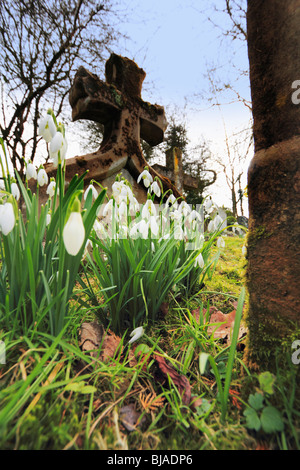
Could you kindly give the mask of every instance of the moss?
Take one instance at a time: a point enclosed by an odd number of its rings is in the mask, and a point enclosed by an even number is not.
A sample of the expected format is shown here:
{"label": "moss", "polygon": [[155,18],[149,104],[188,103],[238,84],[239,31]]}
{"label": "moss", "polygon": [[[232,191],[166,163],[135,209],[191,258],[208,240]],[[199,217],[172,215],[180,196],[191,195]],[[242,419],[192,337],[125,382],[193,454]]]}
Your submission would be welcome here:
{"label": "moss", "polygon": [[286,357],[292,354],[291,346],[294,340],[300,337],[300,329],[299,325],[278,315],[271,316],[262,308],[253,312],[250,306],[245,315],[245,321],[248,328],[249,332],[246,344],[245,355],[245,361],[250,369],[265,370],[275,371],[278,364],[281,367],[285,367]]}
{"label": "moss", "polygon": [[258,240],[265,239],[271,237],[273,234],[273,232],[267,232],[266,228],[263,226],[259,226],[254,229],[250,230],[247,234],[247,244],[248,248],[251,248],[255,246]]}

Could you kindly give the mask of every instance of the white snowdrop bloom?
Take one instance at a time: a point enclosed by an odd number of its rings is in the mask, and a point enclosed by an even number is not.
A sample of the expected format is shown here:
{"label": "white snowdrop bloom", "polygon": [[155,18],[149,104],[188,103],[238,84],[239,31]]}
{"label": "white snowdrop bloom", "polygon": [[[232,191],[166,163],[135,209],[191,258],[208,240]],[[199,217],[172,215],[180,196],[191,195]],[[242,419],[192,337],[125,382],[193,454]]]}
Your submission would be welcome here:
{"label": "white snowdrop bloom", "polygon": [[200,253],[196,258],[194,263],[194,267],[198,267],[203,268],[205,264],[203,258],[202,254]]}
{"label": "white snowdrop bloom", "polygon": [[38,131],[39,135],[43,137],[46,142],[49,143],[57,132],[56,126],[54,122],[53,118],[51,115],[47,114],[44,118],[42,118],[39,124],[39,128]]}
{"label": "white snowdrop bloom", "polygon": [[140,209],[140,205],[136,198],[134,196],[130,199],[129,208],[129,214],[132,216],[136,215],[137,211],[138,213]]}
{"label": "white snowdrop bloom", "polygon": [[145,187],[148,188],[153,181],[153,177],[152,176],[149,172],[148,170],[144,170],[139,176],[137,180],[137,182],[138,184],[141,180],[142,178]]}
{"label": "white snowdrop bloom", "polygon": [[5,236],[6,236],[13,230],[15,223],[15,218],[14,209],[12,203],[8,202],[4,203],[6,204],[0,205],[0,229]]}
{"label": "white snowdrop bloom", "polygon": [[48,212],[46,218],[46,226],[48,226],[50,224],[51,220],[51,214],[52,213]]}
{"label": "white snowdrop bloom", "polygon": [[182,213],[185,218],[188,214],[192,213],[190,212],[192,211],[190,206],[186,201],[182,201],[179,205],[179,211],[182,212]]}
{"label": "white snowdrop bloom", "polygon": [[[46,192],[48,194],[50,198],[54,196],[55,193],[56,183],[55,181],[51,181],[48,186]],[[59,191],[57,188],[57,193],[58,195]]]}
{"label": "white snowdrop bloom", "polygon": [[157,214],[155,206],[152,200],[150,199],[148,199],[144,205],[142,209],[142,213],[141,214],[143,218],[148,219],[153,216],[156,216]]}
{"label": "white snowdrop bloom", "polygon": [[51,141],[50,144],[50,156],[53,160],[55,166],[56,165],[57,166],[59,162],[58,158],[60,154],[60,160],[62,163],[65,159],[66,154],[67,150],[67,142],[63,135],[59,130],[54,136]]}
{"label": "white snowdrop bloom", "polygon": [[220,248],[224,248],[225,246],[225,240],[221,237],[219,237],[217,241],[217,247]]}
{"label": "white snowdrop bloom", "polygon": [[147,222],[143,219],[135,225],[137,225],[137,227],[136,227],[138,232],[141,236],[143,239],[147,239],[148,237],[149,226],[149,222]]}
{"label": "white snowdrop bloom", "polygon": [[97,199],[98,195],[97,189],[91,184],[90,184],[86,190],[84,194],[84,199],[85,201],[90,191],[92,191],[92,199]]}
{"label": "white snowdrop bloom", "polygon": [[118,205],[122,200],[126,200],[127,202],[127,197],[129,197],[128,190],[129,189],[131,189],[122,181],[115,181],[112,186],[112,194],[114,198]]}
{"label": "white snowdrop bloom", "polygon": [[155,181],[151,184],[150,188],[150,192],[154,192],[154,194],[158,197],[162,196],[161,195],[161,190],[160,186],[157,181]]}
{"label": "white snowdrop bloom", "polygon": [[178,207],[178,203],[174,195],[172,193],[167,199],[165,205],[166,208],[168,208],[170,204],[172,207],[172,209],[177,209]]}
{"label": "white snowdrop bloom", "polygon": [[71,212],[67,222],[64,227],[63,232],[63,237],[64,243],[66,250],[70,255],[75,256],[77,255],[83,244],[85,236],[85,230],[81,214],[80,212]]}
{"label": "white snowdrop bloom", "polygon": [[117,211],[117,212],[119,219],[122,219],[123,217],[127,217],[127,203],[123,200],[122,200],[119,205]]}
{"label": "white snowdrop bloom", "polygon": [[41,168],[38,172],[37,177],[37,179],[39,186],[45,186],[43,185],[48,184],[48,176],[45,170],[46,169]]}
{"label": "white snowdrop bloom", "polygon": [[208,231],[210,232],[214,232],[215,230],[215,225],[214,220],[210,220],[210,222],[208,224]]}
{"label": "white snowdrop bloom", "polygon": [[174,238],[177,240],[183,240],[184,238],[184,232],[181,226],[180,225],[176,225],[174,231]]}
{"label": "white snowdrop bloom", "polygon": [[214,220],[214,222],[215,230],[216,230],[223,224],[223,220],[219,214],[217,214]]}
{"label": "white snowdrop bloom", "polygon": [[37,171],[34,165],[31,162],[27,164],[26,172],[26,176],[27,180],[33,179],[32,178],[36,180],[37,178]]}
{"label": "white snowdrop bloom", "polygon": [[130,338],[129,343],[132,343],[140,338],[144,333],[144,328],[142,327],[137,327],[132,331],[130,335],[131,339]]}
{"label": "white snowdrop bloom", "polygon": [[200,213],[193,209],[188,216],[188,221],[191,222],[195,220],[199,220],[197,221],[202,222],[202,217]]}
{"label": "white snowdrop bloom", "polygon": [[206,199],[204,203],[204,207],[207,213],[210,213],[214,208],[214,204],[211,198],[207,198],[209,199]]}
{"label": "white snowdrop bloom", "polygon": [[106,205],[104,206],[103,213],[104,218],[107,214],[112,212],[114,206],[114,202],[113,199],[110,199]]}
{"label": "white snowdrop bloom", "polygon": [[182,219],[182,213],[177,209],[176,209],[170,213],[170,217],[172,220],[181,221]]}
{"label": "white snowdrop bloom", "polygon": [[108,235],[103,224],[97,219],[96,218],[93,227],[94,231],[95,229],[96,234],[99,239],[105,239],[109,236]]}
{"label": "white snowdrop bloom", "polygon": [[14,182],[12,183],[11,184],[11,193],[17,201],[18,199],[19,201],[20,195],[20,191],[18,185]]}

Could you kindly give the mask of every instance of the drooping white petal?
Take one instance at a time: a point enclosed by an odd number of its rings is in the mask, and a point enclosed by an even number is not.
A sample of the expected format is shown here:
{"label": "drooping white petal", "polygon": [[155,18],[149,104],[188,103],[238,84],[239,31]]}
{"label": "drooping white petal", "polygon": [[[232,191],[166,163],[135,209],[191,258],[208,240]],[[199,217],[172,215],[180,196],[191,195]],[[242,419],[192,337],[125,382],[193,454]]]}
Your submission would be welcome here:
{"label": "drooping white petal", "polygon": [[138,327],[133,330],[130,335],[131,339],[130,338],[129,343],[132,343],[141,337],[144,333],[144,329],[141,325],[141,327]]}
{"label": "drooping white petal", "polygon": [[81,213],[77,212],[71,212],[68,220],[63,230],[63,238],[65,247],[67,251],[70,255],[76,256],[81,248],[83,244],[85,236],[85,230],[82,218]]}
{"label": "drooping white petal", "polygon": [[46,172],[42,167],[38,172],[37,177],[37,179],[39,186],[45,186],[43,185],[48,184],[48,176]]}
{"label": "drooping white petal", "polygon": [[85,201],[87,197],[89,192],[92,191],[92,199],[97,199],[98,195],[98,193],[95,187],[91,184],[90,184],[86,190],[84,194],[84,199]]}
{"label": "drooping white petal", "polygon": [[26,170],[26,176],[27,180],[33,179],[32,178],[36,180],[37,178],[37,171],[33,163],[28,163]]}
{"label": "drooping white petal", "polygon": [[220,248],[224,248],[225,246],[225,240],[221,237],[219,237],[217,241],[217,247]]}
{"label": "drooping white petal", "polygon": [[14,182],[11,185],[11,192],[13,196],[14,196],[16,200],[19,200],[20,196],[20,193],[18,185]]}
{"label": "drooping white petal", "polygon": [[42,118],[39,124],[39,128],[38,131],[39,135],[43,137],[46,142],[50,142],[54,136],[57,130],[53,119],[51,115],[47,114],[44,118]]}
{"label": "drooping white petal", "polygon": [[0,206],[0,228],[2,232],[5,236],[9,234],[13,229],[15,224],[15,216],[13,206],[10,202],[5,203],[5,204]]}
{"label": "drooping white petal", "polygon": [[199,266],[197,267],[203,268],[205,264],[201,253],[196,257],[194,264],[194,268],[195,267]]}
{"label": "drooping white petal", "polygon": [[[49,196],[50,198],[54,196],[55,192],[56,183],[55,181],[51,181],[48,186],[46,192]],[[57,193],[59,192],[57,188]]]}
{"label": "drooping white petal", "polygon": [[139,176],[137,180],[137,182],[138,184],[141,180],[142,178],[145,187],[148,188],[153,181],[153,177],[152,176],[149,172],[148,170],[144,170]]}
{"label": "drooping white petal", "polygon": [[150,189],[150,191],[155,193],[154,194],[158,197],[160,197],[161,193],[161,190],[159,185],[157,181],[155,181],[151,184]]}

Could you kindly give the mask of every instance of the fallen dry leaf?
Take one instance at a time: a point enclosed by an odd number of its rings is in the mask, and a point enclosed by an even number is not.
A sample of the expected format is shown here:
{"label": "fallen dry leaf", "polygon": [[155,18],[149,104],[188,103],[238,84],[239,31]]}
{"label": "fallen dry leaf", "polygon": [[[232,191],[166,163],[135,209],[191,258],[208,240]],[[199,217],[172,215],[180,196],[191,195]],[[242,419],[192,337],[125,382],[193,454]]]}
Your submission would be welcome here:
{"label": "fallen dry leaf", "polygon": [[90,353],[92,357],[98,357],[100,360],[105,361],[110,358],[114,357],[115,354],[120,344],[121,338],[117,336],[109,330],[105,331],[103,326],[98,323],[99,322],[94,321],[89,323],[86,322],[81,325],[79,346],[81,347],[82,351],[86,351]]}
{"label": "fallen dry leaf", "polygon": [[[236,309],[227,314],[225,314],[219,310],[215,307],[210,307],[209,314],[206,309],[203,309],[203,313],[204,321],[209,323],[207,330],[208,334],[213,335],[214,339],[221,339],[229,344],[231,340],[231,334],[234,324],[236,313]],[[239,332],[238,339],[240,339],[247,334],[247,329],[241,323],[239,330]],[[191,312],[198,322],[199,320],[200,310],[199,308]]]}
{"label": "fallen dry leaf", "polygon": [[158,355],[154,355],[153,357],[165,379],[169,376],[173,382],[176,387],[177,387],[179,392],[182,397],[182,401],[184,405],[189,405],[191,398],[191,387],[187,377],[180,374],[169,364],[166,361],[163,357]]}

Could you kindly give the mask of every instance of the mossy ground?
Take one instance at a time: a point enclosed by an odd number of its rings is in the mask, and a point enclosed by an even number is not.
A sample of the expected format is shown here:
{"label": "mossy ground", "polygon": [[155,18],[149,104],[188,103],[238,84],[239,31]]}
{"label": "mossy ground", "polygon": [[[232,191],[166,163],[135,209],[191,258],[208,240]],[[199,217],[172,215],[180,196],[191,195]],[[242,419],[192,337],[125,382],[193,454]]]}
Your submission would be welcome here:
{"label": "mossy ground", "polygon": [[[118,354],[106,363],[95,360],[80,350],[78,342],[78,330],[82,321],[94,320],[93,312],[82,308],[73,312],[72,321],[58,347],[49,346],[47,338],[35,332],[30,337],[17,339],[11,342],[7,352],[7,361],[0,371],[0,408],[2,415],[0,426],[0,449],[51,450],[60,449],[89,450],[93,449],[126,450],[251,450],[259,448],[274,449],[283,448],[294,449],[299,448],[299,400],[295,391],[295,369],[279,371],[276,377],[276,392],[272,397],[272,404],[281,411],[284,422],[284,431],[267,434],[249,430],[243,413],[250,393],[258,389],[258,381],[256,375],[248,374],[243,362],[243,351],[237,352],[232,375],[226,420],[222,422],[216,382],[211,369],[202,375],[199,369],[199,355],[202,350],[219,359],[220,374],[225,370],[228,352],[225,345],[207,335],[205,328],[194,323],[191,313],[195,308],[209,304],[215,306],[224,313],[232,312],[245,280],[245,259],[242,254],[243,238],[226,237],[226,248],[221,255],[213,276],[191,300],[169,298],[169,311],[147,332],[148,338],[139,341],[149,347],[152,353],[134,361],[128,355],[124,357]],[[153,353],[164,355],[172,366],[189,380],[193,399],[197,399],[196,406],[184,404],[176,386],[170,382],[159,383]],[[126,428],[122,414],[123,406],[133,406],[140,416],[141,424],[131,431]],[[46,355],[44,367],[39,367]]]}

